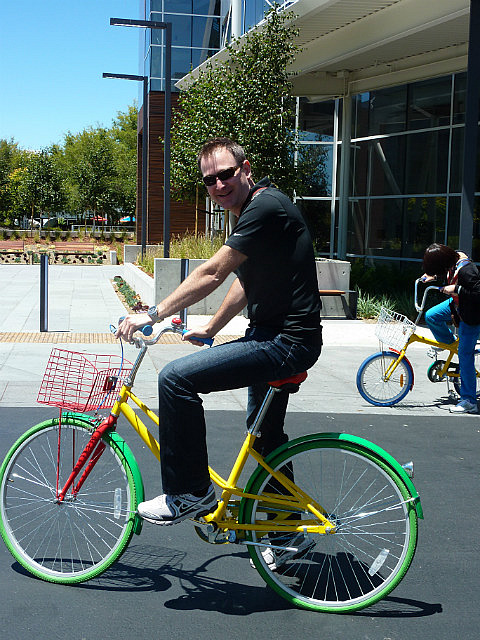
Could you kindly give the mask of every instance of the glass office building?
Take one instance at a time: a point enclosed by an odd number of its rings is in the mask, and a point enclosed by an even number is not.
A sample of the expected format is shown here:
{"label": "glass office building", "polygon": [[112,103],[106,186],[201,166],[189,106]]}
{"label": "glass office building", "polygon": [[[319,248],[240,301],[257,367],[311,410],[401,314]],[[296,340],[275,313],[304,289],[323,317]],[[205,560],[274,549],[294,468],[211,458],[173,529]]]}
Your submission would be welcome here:
{"label": "glass office building", "polygon": [[[353,96],[352,127],[348,189],[347,256],[401,261],[420,260],[426,246],[435,241],[457,247],[459,237],[465,108],[466,73],[459,73]],[[341,101],[311,102],[304,98],[297,98],[297,124],[299,136],[298,161],[317,155],[319,168],[312,180],[305,183],[297,195],[297,203],[307,216],[313,232],[318,253],[325,256],[336,257],[338,237],[338,213],[341,134]],[[480,262],[480,248],[478,208],[480,201],[480,175],[477,171],[474,228],[473,259]]]}
{"label": "glass office building", "polygon": [[[146,19],[155,21],[168,22],[172,23],[172,91],[178,91],[174,86],[177,81],[221,49],[221,34],[223,19],[226,13],[222,13],[222,5],[224,11],[228,3],[221,0],[151,0],[146,2],[145,11]],[[143,51],[145,75],[150,75],[150,91],[164,91],[164,29],[146,29]]]}

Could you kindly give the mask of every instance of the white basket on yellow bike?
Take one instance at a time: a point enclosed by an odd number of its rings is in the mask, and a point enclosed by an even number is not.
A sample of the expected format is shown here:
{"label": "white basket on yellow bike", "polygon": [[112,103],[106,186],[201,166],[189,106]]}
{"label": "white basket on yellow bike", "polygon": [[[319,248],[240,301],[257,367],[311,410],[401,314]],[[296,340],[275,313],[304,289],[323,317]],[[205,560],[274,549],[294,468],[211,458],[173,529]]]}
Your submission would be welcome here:
{"label": "white basket on yellow bike", "polygon": [[401,314],[392,311],[382,306],[378,319],[375,331],[375,334],[382,343],[390,347],[398,349],[402,349],[410,337],[416,329],[416,325],[405,316]]}

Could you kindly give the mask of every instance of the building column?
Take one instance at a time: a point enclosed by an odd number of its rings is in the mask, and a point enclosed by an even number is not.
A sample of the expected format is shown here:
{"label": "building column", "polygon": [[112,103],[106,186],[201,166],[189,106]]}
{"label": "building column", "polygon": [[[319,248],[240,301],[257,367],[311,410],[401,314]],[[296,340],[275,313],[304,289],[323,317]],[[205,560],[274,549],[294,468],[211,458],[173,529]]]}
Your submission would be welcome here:
{"label": "building column", "polygon": [[352,99],[350,95],[343,96],[342,107],[342,135],[341,154],[339,184],[339,208],[337,256],[339,260],[345,260],[347,251],[348,210],[349,206],[350,164],[351,135],[352,113]]}
{"label": "building column", "polygon": [[470,256],[472,252],[474,203],[475,186],[477,171],[477,157],[480,81],[480,40],[478,36],[480,32],[480,0],[470,0],[470,16],[469,39],[466,97],[463,164],[462,193],[460,219],[459,242],[459,248]]}

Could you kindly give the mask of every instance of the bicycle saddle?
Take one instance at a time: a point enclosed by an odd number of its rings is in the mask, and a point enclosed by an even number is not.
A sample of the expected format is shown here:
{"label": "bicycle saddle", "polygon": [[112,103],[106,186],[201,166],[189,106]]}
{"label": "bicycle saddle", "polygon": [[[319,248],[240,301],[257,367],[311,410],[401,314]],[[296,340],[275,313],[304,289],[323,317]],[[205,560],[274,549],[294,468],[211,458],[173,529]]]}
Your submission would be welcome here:
{"label": "bicycle saddle", "polygon": [[272,387],[279,388],[289,393],[296,393],[299,389],[300,385],[307,377],[307,372],[303,372],[286,378],[274,381],[267,383]]}

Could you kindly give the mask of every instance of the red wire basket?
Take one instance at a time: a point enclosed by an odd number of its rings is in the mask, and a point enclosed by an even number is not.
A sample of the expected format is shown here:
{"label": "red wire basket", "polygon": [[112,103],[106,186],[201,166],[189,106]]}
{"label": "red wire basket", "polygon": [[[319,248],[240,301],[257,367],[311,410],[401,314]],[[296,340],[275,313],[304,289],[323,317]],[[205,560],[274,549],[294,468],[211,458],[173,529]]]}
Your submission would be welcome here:
{"label": "red wire basket", "polygon": [[42,381],[36,402],[81,412],[94,410],[98,408],[111,408],[116,400],[115,390],[119,391],[125,379],[132,369],[132,364],[123,359],[119,356],[110,355],[86,354],[54,348],[51,352]]}

